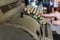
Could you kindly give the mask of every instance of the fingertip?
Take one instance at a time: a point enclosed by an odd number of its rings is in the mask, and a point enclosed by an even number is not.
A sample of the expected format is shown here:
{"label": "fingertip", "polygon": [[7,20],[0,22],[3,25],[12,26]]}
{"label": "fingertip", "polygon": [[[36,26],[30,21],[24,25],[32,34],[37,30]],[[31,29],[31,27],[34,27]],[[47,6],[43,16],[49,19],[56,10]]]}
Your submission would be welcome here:
{"label": "fingertip", "polygon": [[45,14],[40,14],[41,16],[45,16]]}

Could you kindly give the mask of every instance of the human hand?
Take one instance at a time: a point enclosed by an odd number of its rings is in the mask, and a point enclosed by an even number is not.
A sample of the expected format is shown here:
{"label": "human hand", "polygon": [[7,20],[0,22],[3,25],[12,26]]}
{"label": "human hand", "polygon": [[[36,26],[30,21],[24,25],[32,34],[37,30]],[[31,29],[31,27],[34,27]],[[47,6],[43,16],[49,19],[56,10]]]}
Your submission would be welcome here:
{"label": "human hand", "polygon": [[46,22],[47,20],[47,18],[53,23],[51,24],[60,25],[60,13],[52,13],[50,14],[39,14],[42,16],[46,18]]}

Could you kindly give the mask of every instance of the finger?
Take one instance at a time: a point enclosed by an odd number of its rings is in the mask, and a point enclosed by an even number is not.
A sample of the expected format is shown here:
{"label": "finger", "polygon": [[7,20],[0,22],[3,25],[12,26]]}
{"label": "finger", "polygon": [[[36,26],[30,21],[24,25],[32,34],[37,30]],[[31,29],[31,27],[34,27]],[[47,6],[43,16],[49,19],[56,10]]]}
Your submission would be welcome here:
{"label": "finger", "polygon": [[52,21],[54,21],[54,18],[51,18]]}
{"label": "finger", "polygon": [[50,19],[52,19],[52,21],[56,20],[54,21],[59,20],[55,17]]}
{"label": "finger", "polygon": [[52,24],[56,25],[60,25],[60,20],[56,20],[58,21],[52,21]]}
{"label": "finger", "polygon": [[46,17],[56,17],[56,14],[52,13],[54,14],[40,14],[41,16]]}

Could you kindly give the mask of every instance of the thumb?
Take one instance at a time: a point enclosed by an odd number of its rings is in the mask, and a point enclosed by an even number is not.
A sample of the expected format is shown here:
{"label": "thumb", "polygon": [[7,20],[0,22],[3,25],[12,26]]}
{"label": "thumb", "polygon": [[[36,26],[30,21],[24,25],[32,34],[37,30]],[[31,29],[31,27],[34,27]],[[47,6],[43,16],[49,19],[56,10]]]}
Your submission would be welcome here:
{"label": "thumb", "polygon": [[40,14],[41,16],[46,17],[56,17],[56,14],[52,13],[50,14]]}
{"label": "thumb", "polygon": [[52,24],[56,25],[60,25],[60,20],[55,20],[57,21],[52,21]]}

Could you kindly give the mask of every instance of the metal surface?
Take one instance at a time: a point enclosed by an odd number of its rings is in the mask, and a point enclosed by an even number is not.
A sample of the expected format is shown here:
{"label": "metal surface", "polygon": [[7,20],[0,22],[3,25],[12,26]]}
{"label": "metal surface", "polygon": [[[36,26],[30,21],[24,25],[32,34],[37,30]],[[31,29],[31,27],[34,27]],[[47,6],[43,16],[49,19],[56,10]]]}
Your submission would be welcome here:
{"label": "metal surface", "polygon": [[37,36],[29,31],[29,30],[21,26],[12,24],[3,24],[1,25],[0,26],[0,40],[39,40]]}
{"label": "metal surface", "polygon": [[[42,39],[44,40],[47,38],[50,40],[50,39],[53,40],[52,38],[52,32],[51,32],[51,29],[50,26],[47,26],[47,32],[49,33],[47,35],[48,35],[48,37],[45,37],[45,31],[44,30],[45,30],[45,25],[42,25],[44,21],[43,22],[41,21],[42,18],[39,18],[40,16],[39,16],[39,11],[37,10],[37,14],[36,13],[34,15],[32,15],[33,13],[29,13],[30,14],[26,13],[28,9],[25,9],[25,12],[24,12],[23,18],[20,17],[20,13],[21,13],[21,11],[23,11],[24,6],[22,6],[21,9],[20,6],[16,8],[13,9],[7,12],[6,14],[0,17],[0,23],[2,23],[2,24],[0,24],[0,34],[1,35],[0,38],[1,40],[25,40],[26,39],[26,40],[35,40],[36,39],[36,40],[42,40]],[[43,31],[43,37],[41,36],[40,27],[42,28]],[[24,27],[22,29],[24,29],[25,31],[24,31],[17,27],[16,25],[19,25],[19,27]],[[26,31],[29,33],[26,33]],[[31,34],[33,37],[31,37]],[[26,14],[28,14],[27,16]],[[12,25],[9,24],[12,24]],[[30,35],[29,35],[30,32]],[[45,39],[42,38],[45,38]],[[32,11],[33,12],[33,10]],[[33,16],[35,16],[33,17]],[[35,17],[37,17],[35,18]],[[6,24],[7,23],[7,25]],[[17,24],[15,25],[15,24]],[[27,30],[27,29],[29,29]],[[28,31],[28,30],[30,30]],[[28,7],[29,8],[29,7]],[[30,11],[29,11],[30,12]],[[44,19],[43,19],[44,20]],[[14,24],[14,25],[13,24]],[[12,26],[13,25],[13,26]],[[42,25],[42,26],[41,26]],[[43,28],[42,27],[43,27]],[[29,37],[29,38],[28,38]]]}

